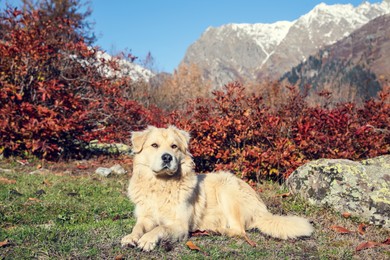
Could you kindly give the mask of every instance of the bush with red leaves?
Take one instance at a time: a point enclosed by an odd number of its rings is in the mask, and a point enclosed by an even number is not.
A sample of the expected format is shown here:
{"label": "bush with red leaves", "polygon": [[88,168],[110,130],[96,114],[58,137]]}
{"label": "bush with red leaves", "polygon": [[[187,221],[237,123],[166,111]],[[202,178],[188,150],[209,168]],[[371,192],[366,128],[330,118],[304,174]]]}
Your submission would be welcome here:
{"label": "bush with red leaves", "polygon": [[277,112],[266,107],[261,97],[256,95],[249,96],[245,94],[244,87],[237,83],[232,83],[225,86],[224,90],[213,92],[214,97],[210,99],[199,99],[192,101],[184,112],[177,111],[171,114],[170,123],[190,131],[192,136],[191,149],[196,165],[196,171],[203,172],[221,169],[231,170],[243,178],[257,180],[262,178],[281,179],[285,178],[295,169],[310,160],[321,158],[346,158],[356,160],[385,154],[390,152],[390,132],[389,125],[390,106],[385,101],[388,95],[383,94],[380,100],[369,100],[363,108],[357,108],[352,104],[342,104],[334,109],[316,108],[309,108],[303,99],[294,88],[290,88],[290,96]]}
{"label": "bush with red leaves", "polygon": [[109,77],[102,73],[108,69],[113,71],[119,68],[115,60],[103,60],[96,56],[98,49],[87,46],[81,38],[67,37],[68,33],[73,31],[72,21],[64,19],[42,19],[45,14],[41,11],[27,12],[9,9],[0,16],[0,153],[7,155],[32,155],[49,159],[84,156],[86,144],[95,138],[105,142],[129,142],[130,131],[142,129],[149,125],[174,124],[192,134],[191,149],[198,173],[221,169],[231,170],[243,178],[257,180],[264,178],[283,179],[299,166],[310,160],[321,158],[346,158],[356,160],[390,153],[390,109],[388,92],[383,92],[378,100],[369,100],[360,108],[348,103],[330,109],[307,106],[303,98],[295,88],[289,88],[290,95],[278,109],[269,109],[260,95],[248,95],[243,86],[237,83],[229,83],[223,90],[213,91],[213,98],[201,98],[191,101],[183,111],[173,111],[169,118],[156,108],[146,108],[132,99],[131,92],[134,86],[128,77]]}
{"label": "bush with red leaves", "polygon": [[108,61],[97,58],[97,49],[89,47],[85,44],[82,38],[66,37],[74,34],[74,27],[71,20],[61,19],[44,19],[45,13],[41,11],[25,12],[10,8],[1,13],[0,22],[1,33],[0,45],[0,153],[7,155],[33,155],[50,159],[72,156],[82,155],[86,143],[93,139],[98,139],[106,142],[119,141],[126,142],[129,138],[129,131],[139,129],[149,124],[157,124],[153,113],[136,102],[126,97],[131,85],[130,79],[125,77],[117,78],[106,76],[101,72],[108,68],[115,70],[118,64],[113,60]]}

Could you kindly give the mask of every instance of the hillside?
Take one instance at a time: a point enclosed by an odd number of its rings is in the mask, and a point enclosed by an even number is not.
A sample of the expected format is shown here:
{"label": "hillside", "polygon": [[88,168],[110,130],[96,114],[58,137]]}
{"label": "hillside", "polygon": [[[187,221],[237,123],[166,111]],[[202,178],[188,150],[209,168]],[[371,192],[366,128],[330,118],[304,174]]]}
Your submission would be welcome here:
{"label": "hillside", "polygon": [[268,79],[277,79],[287,71],[318,51],[322,47],[336,42],[375,18],[390,12],[390,0],[385,0],[381,3],[370,4],[366,2],[356,7],[349,4],[345,5],[338,4],[334,5],[319,4],[313,10],[294,21],[282,21],[271,24],[229,24],[218,27],[209,27],[196,42],[189,47],[182,62],[186,64],[193,63],[199,66],[203,72],[203,78],[213,81],[213,85],[217,88],[228,82],[235,80],[248,81],[260,81]]}
{"label": "hillside", "polygon": [[312,88],[309,94],[309,100],[314,103],[319,103],[319,98],[316,92],[327,91],[332,92],[332,100],[337,102],[350,101],[361,103],[362,101],[375,96],[382,86],[388,84],[390,77],[390,61],[389,57],[390,49],[390,15],[385,15],[377,18],[368,23],[348,36],[332,45],[328,46],[309,57],[306,61],[301,63],[283,76],[281,80],[289,83],[299,85],[302,91],[305,85],[310,85]]}

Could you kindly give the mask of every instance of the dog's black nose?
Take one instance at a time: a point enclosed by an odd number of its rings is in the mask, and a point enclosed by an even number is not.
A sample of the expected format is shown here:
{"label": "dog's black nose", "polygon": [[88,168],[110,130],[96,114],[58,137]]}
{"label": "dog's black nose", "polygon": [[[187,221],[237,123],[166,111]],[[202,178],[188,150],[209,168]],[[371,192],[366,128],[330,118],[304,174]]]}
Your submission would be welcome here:
{"label": "dog's black nose", "polygon": [[166,153],[162,155],[162,161],[165,163],[170,163],[172,161],[173,157],[169,154]]}

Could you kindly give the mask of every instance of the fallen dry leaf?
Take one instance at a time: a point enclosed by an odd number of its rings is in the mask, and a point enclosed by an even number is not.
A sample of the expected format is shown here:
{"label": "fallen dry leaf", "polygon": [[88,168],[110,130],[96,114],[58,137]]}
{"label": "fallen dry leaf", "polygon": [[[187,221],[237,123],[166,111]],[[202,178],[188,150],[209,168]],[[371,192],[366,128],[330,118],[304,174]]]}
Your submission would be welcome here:
{"label": "fallen dry leaf", "polygon": [[377,247],[381,245],[381,243],[370,241],[366,242],[364,242],[358,245],[355,250],[358,251],[359,251],[371,248]]}
{"label": "fallen dry leaf", "polygon": [[5,241],[0,242],[0,247],[5,247],[11,244],[9,242],[8,240],[3,240]]}
{"label": "fallen dry leaf", "polygon": [[258,245],[246,235],[244,237],[246,241],[250,246],[255,247]]}
{"label": "fallen dry leaf", "polygon": [[28,198],[28,200],[23,204],[26,205],[32,205],[33,203],[37,203],[42,201],[36,198],[30,198],[32,197]]}
{"label": "fallen dry leaf", "polygon": [[202,253],[203,255],[207,256],[209,255],[205,252],[204,252],[197,246],[191,241],[187,241],[186,244],[188,247],[189,248],[192,250],[194,250]]}
{"label": "fallen dry leaf", "polygon": [[205,236],[209,236],[209,233],[208,232],[203,230],[204,231],[200,230],[197,230],[193,232],[190,232],[190,236],[193,237]]}
{"label": "fallen dry leaf", "polygon": [[16,180],[12,180],[2,177],[0,177],[0,183],[5,184],[15,184],[16,182]]}
{"label": "fallen dry leaf", "polygon": [[31,198],[31,197],[27,199],[29,200],[25,203],[30,202],[41,202],[41,200],[36,198]]}
{"label": "fallen dry leaf", "polygon": [[331,225],[330,229],[338,233],[343,234],[351,233],[353,232],[345,228],[340,226],[334,226],[336,225],[332,226]]}
{"label": "fallen dry leaf", "polygon": [[115,260],[120,260],[124,259],[124,255],[122,254],[118,255],[115,257]]}
{"label": "fallen dry leaf", "polygon": [[351,213],[347,212],[343,212],[345,213],[342,213],[342,217],[346,218],[350,218],[351,217]]}
{"label": "fallen dry leaf", "polygon": [[385,246],[390,245],[390,237],[388,237],[385,241],[381,242],[382,243],[372,241],[364,242],[358,245],[355,250],[357,251],[366,250],[364,249],[374,248],[380,246]]}
{"label": "fallen dry leaf", "polygon": [[362,224],[359,224],[358,228],[358,232],[360,235],[364,235],[366,231],[367,225],[364,224],[364,223],[360,223]]}
{"label": "fallen dry leaf", "polygon": [[191,241],[187,241],[186,244],[191,250],[201,251],[202,250]]}
{"label": "fallen dry leaf", "polygon": [[277,197],[279,197],[283,198],[291,196],[291,193],[290,192],[286,192],[288,193],[278,194]]}
{"label": "fallen dry leaf", "polygon": [[384,241],[381,243],[385,245],[390,245],[390,237],[389,237]]}

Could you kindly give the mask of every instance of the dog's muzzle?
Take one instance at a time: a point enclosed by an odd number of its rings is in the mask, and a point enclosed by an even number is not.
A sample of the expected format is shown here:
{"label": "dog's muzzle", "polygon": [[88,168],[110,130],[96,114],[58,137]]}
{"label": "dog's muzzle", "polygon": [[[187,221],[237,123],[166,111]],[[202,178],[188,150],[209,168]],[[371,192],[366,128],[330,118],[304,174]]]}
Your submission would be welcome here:
{"label": "dog's muzzle", "polygon": [[161,160],[162,158],[163,168],[169,168],[173,159],[172,155],[171,155],[167,153],[165,153],[164,155],[163,153]]}
{"label": "dog's muzzle", "polygon": [[161,155],[160,160],[160,165],[156,168],[158,168],[158,170],[154,172],[158,175],[173,175],[177,172],[178,168],[178,164],[176,160],[172,155],[168,153],[165,153]]}

